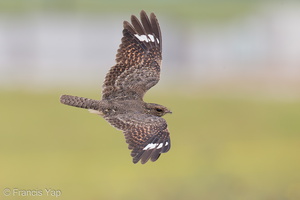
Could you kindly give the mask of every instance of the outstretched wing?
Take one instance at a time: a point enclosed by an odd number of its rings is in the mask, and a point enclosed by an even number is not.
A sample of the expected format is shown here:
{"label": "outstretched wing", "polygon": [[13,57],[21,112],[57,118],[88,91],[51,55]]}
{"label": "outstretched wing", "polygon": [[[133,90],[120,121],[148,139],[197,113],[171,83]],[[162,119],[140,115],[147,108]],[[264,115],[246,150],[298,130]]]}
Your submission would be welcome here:
{"label": "outstretched wing", "polygon": [[129,149],[132,150],[131,155],[133,158],[133,163],[137,163],[141,160],[142,164],[146,163],[150,158],[153,162],[158,159],[161,153],[165,153],[169,151],[170,147],[170,139],[166,121],[163,118],[151,115],[145,114],[141,114],[134,113],[130,114],[121,114],[111,117],[107,117],[105,118],[110,124],[124,132],[125,138]]}
{"label": "outstretched wing", "polygon": [[136,16],[132,15],[131,18],[131,23],[124,21],[123,37],[116,58],[117,64],[111,68],[105,78],[103,86],[102,99],[142,99],[146,91],[155,85],[159,81],[160,73],[160,67],[162,58],[161,53],[162,40],[160,28],[156,17],[152,12],[149,19],[146,13],[142,10],[140,14],[141,23]]}

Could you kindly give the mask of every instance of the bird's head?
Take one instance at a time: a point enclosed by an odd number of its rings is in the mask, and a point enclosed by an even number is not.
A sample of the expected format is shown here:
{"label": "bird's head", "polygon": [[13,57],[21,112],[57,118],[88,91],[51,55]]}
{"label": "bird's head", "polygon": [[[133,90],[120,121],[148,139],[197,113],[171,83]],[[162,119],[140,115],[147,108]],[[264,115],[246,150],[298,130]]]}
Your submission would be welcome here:
{"label": "bird's head", "polygon": [[152,115],[158,116],[160,117],[168,113],[172,113],[169,109],[164,106],[157,104],[151,103],[147,103],[146,106],[147,112]]}

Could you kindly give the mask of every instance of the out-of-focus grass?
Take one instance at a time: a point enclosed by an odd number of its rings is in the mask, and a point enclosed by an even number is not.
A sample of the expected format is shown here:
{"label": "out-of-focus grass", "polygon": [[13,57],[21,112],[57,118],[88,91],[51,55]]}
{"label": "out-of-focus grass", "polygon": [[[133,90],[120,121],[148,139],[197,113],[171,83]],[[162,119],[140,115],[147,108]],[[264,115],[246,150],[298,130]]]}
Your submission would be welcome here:
{"label": "out-of-focus grass", "polygon": [[98,13],[105,13],[132,12],[139,12],[139,10],[144,9],[153,12],[169,13],[181,18],[186,18],[191,21],[202,19],[207,20],[207,19],[222,20],[243,15],[256,9],[263,2],[259,1],[229,0],[225,1],[212,0],[214,1],[196,1],[192,0],[178,1],[170,0],[149,2],[132,0],[126,2],[121,0],[111,1],[105,1],[97,0],[99,1],[79,0],[76,1],[72,0],[42,0],[38,1],[34,0],[21,1],[17,0],[11,0],[7,1],[0,1],[0,11],[7,13],[26,13],[39,11],[46,12],[52,11],[69,12]]}
{"label": "out-of-focus grass", "polygon": [[[176,94],[164,95],[151,93],[145,100],[158,103],[168,106],[174,113],[165,117],[168,122],[171,134],[172,148],[167,154],[163,154],[158,161],[154,163],[150,162],[145,165],[137,164],[132,164],[129,150],[121,132],[114,129],[103,119],[84,110],[66,106],[60,104],[58,99],[62,91],[44,93],[13,91],[1,91],[0,96],[1,109],[0,120],[0,156],[1,160],[0,175],[0,191],[4,188],[33,189],[60,189],[62,193],[61,199],[168,199],[207,199],[214,200],[223,199],[300,199],[300,102],[294,101],[262,100],[224,97],[216,95],[204,95],[187,96]],[[35,197],[11,196],[6,197],[0,192],[1,199],[35,199]],[[71,94],[98,98],[90,93],[80,92]],[[44,192],[42,199],[53,199]]]}

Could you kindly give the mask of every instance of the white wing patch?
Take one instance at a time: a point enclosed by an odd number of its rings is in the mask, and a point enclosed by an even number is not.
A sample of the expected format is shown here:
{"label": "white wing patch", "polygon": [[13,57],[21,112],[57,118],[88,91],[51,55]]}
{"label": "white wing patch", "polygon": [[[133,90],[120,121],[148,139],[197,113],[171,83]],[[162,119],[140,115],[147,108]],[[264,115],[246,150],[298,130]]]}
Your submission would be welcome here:
{"label": "white wing patch", "polygon": [[142,35],[134,34],[134,36],[140,40],[142,43],[144,41],[148,43],[149,42],[155,42],[155,38],[158,44],[159,43],[159,39],[155,37],[151,34],[146,35]]}
{"label": "white wing patch", "polygon": [[140,41],[144,41],[148,42],[148,39],[146,35],[140,35],[136,34],[133,36],[137,37]]}
{"label": "white wing patch", "polygon": [[[154,148],[158,149],[162,148],[164,144],[162,143],[150,143],[145,147],[142,149],[145,150],[154,149]],[[168,144],[168,142],[166,142],[165,145],[166,147]]]}
{"label": "white wing patch", "polygon": [[156,40],[154,40],[154,36],[150,34],[148,34],[148,36],[152,43],[153,42]]}

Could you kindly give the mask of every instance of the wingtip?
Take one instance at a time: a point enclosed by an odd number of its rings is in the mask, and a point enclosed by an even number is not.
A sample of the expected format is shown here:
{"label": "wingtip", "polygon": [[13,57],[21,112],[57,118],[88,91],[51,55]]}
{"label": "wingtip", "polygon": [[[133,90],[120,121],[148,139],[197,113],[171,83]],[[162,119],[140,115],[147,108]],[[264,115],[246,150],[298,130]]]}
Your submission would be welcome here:
{"label": "wingtip", "polygon": [[150,18],[156,19],[157,21],[157,19],[156,15],[152,12],[150,14]]}
{"label": "wingtip", "polygon": [[140,18],[144,18],[142,17],[148,18],[148,16],[145,10],[141,10],[140,14]]}
{"label": "wingtip", "polygon": [[149,160],[153,162],[157,161],[160,156],[162,152],[154,154],[151,152],[149,155],[145,156],[143,155],[142,157],[138,158],[134,157],[136,158],[133,158],[132,162],[135,164],[137,164],[140,160],[140,162],[142,165],[146,164]]}
{"label": "wingtip", "polygon": [[147,15],[145,11],[146,10],[141,10],[140,15]]}

